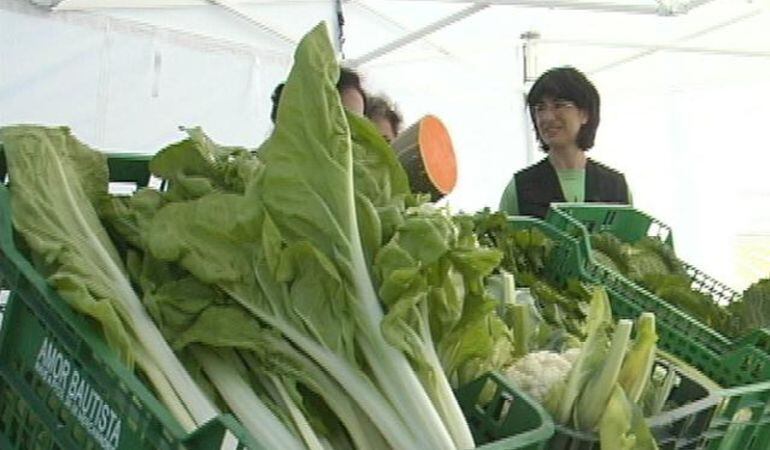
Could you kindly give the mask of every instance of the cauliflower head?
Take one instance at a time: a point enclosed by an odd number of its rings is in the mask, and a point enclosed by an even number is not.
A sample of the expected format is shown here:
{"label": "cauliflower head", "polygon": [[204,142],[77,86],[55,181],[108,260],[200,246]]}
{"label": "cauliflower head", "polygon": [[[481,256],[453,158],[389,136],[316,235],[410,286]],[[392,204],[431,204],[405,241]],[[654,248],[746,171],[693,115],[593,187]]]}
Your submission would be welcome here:
{"label": "cauliflower head", "polygon": [[530,353],[524,356],[507,368],[505,374],[516,386],[541,404],[545,403],[546,396],[553,386],[566,379],[569,372],[581,349],[574,348],[561,353],[546,351],[539,351]]}

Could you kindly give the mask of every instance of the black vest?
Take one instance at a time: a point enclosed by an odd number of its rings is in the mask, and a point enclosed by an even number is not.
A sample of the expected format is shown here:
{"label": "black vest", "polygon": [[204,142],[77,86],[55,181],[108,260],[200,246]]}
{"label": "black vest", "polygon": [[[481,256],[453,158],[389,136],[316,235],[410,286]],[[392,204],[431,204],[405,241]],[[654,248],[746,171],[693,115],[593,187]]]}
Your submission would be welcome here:
{"label": "black vest", "polygon": [[[544,218],[551,202],[566,202],[555,170],[547,158],[545,158],[539,162],[514,174],[519,208],[519,214]],[[601,164],[588,159],[586,163],[585,184],[585,202],[612,203],[628,204],[628,188],[623,174]]]}

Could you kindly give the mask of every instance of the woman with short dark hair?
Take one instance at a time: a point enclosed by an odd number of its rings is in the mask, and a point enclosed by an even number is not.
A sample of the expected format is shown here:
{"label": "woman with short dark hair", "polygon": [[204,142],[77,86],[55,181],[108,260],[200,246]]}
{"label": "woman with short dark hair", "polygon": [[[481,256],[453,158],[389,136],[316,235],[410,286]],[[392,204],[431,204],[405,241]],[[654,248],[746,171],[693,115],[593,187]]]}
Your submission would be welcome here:
{"label": "woman with short dark hair", "polygon": [[600,118],[600,98],[597,90],[583,73],[572,67],[561,67],[549,70],[540,76],[531,89],[527,97],[527,103],[541,149],[548,154],[541,161],[515,173],[503,193],[500,203],[500,210],[512,215],[528,215],[544,218],[551,202],[579,202],[630,203],[630,193],[623,174],[615,170],[586,157],[585,152],[593,147]]}

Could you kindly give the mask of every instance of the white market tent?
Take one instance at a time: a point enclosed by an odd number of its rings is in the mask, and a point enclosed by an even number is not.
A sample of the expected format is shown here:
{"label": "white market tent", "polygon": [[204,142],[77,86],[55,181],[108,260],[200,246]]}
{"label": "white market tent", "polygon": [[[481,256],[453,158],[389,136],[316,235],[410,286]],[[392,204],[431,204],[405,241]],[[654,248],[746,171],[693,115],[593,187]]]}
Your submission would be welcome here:
{"label": "white market tent", "polygon": [[602,121],[592,156],[626,173],[637,207],[672,225],[679,255],[689,262],[737,288],[770,273],[770,141],[767,137],[770,114],[770,14],[766,0],[505,0],[473,1],[345,0],[0,0],[0,125],[23,122],[70,126],[81,140],[104,151],[152,153],[182,137],[177,126],[200,126],[219,143],[256,147],[270,132],[270,92],[288,73],[294,48],[300,37],[321,19],[328,23],[345,63],[363,73],[367,90],[395,99],[409,124],[427,112],[443,118],[453,136],[460,171],[458,185],[447,201],[454,210],[474,211],[485,206],[496,207],[502,189],[514,171],[539,158],[522,98],[530,81],[551,66],[572,65],[586,72],[602,93]]}

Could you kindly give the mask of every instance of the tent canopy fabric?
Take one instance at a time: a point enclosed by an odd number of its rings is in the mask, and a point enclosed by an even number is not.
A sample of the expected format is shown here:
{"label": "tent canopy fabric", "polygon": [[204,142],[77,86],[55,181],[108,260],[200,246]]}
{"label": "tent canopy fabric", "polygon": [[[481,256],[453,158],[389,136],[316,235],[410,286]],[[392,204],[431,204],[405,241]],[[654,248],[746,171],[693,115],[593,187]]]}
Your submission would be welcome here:
{"label": "tent canopy fabric", "polygon": [[523,99],[530,82],[549,67],[571,65],[587,73],[602,94],[602,119],[592,156],[626,173],[637,206],[674,226],[678,253],[697,266],[736,286],[770,272],[770,248],[742,266],[736,248],[748,248],[770,235],[770,184],[763,182],[770,159],[765,131],[770,111],[770,18],[766,0],[527,0],[468,1],[358,0],[0,0],[0,124],[25,122],[69,125],[83,141],[106,151],[151,153],[180,138],[179,126],[202,126],[216,141],[255,148],[270,132],[270,92],[287,74],[296,42],[318,21],[326,21],[345,65],[359,69],[369,92],[386,94],[399,106],[407,125],[428,112],[441,117],[453,138],[460,173],[455,191],[445,200],[456,210],[474,211],[485,206],[495,207],[512,173],[542,156],[536,147]]}

